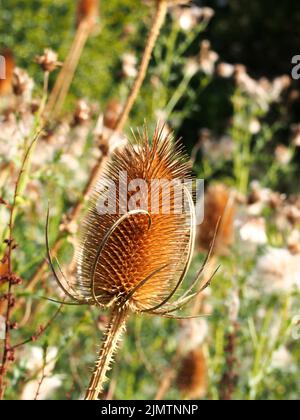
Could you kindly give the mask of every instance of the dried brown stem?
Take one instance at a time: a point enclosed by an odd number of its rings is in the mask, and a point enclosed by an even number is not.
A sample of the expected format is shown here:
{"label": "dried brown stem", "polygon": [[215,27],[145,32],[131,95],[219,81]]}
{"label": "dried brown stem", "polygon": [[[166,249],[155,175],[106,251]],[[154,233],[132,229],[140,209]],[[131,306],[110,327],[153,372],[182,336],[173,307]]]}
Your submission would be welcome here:
{"label": "dried brown stem", "polygon": [[115,308],[112,313],[99,354],[88,388],[86,392],[85,400],[97,400],[99,395],[103,390],[103,385],[106,379],[106,374],[109,369],[113,357],[116,351],[122,335],[126,327],[126,322],[128,315],[128,311],[125,309]]}
{"label": "dried brown stem", "polygon": [[237,383],[238,377],[238,371],[236,351],[236,344],[238,328],[238,324],[234,323],[232,327],[232,331],[227,334],[226,339],[225,353],[226,355],[226,368],[221,379],[220,386],[220,400],[232,400]]}

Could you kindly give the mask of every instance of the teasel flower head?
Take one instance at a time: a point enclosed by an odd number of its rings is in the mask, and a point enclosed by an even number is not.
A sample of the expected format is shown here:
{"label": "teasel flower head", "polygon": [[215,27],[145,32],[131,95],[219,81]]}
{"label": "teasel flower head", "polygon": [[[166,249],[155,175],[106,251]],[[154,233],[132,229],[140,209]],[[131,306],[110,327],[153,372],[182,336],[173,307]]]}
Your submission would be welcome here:
{"label": "teasel flower head", "polygon": [[43,55],[37,56],[35,59],[36,63],[40,65],[41,69],[45,72],[53,72],[58,67],[62,65],[62,63],[58,61],[58,56],[56,52],[48,48],[46,50],[45,48]]}
{"label": "teasel flower head", "polygon": [[177,385],[180,391],[185,398],[190,399],[194,399],[203,398],[207,390],[208,375],[207,370],[207,364],[205,356],[201,347],[200,348],[192,350],[182,359],[181,365],[176,378]]}
{"label": "teasel flower head", "polygon": [[99,19],[99,0],[78,0],[77,7],[76,25],[77,27],[83,22],[85,22],[90,26],[91,30],[94,30],[96,26]]}
{"label": "teasel flower head", "polygon": [[88,304],[111,309],[111,317],[89,387],[85,399],[97,399],[114,353],[125,327],[127,318],[130,313],[143,313],[171,318],[178,318],[174,313],[185,305],[206,288],[211,278],[194,292],[203,269],[198,272],[196,277],[187,290],[179,297],[178,294],[190,264],[195,240],[195,211],[192,195],[186,185],[178,182],[184,180],[192,180],[186,158],[178,144],[172,142],[170,135],[165,136],[163,128],[157,128],[151,143],[146,129],[135,138],[135,144],[129,143],[115,152],[104,174],[93,193],[79,231],[79,246],[77,252],[77,280],[60,279],[56,273],[52,262],[48,244],[48,228],[46,234],[48,256],[54,276],[67,295],[79,304]]}
{"label": "teasel flower head", "polygon": [[0,55],[4,58],[5,71],[4,78],[0,78],[0,96],[5,95],[11,93],[12,87],[13,72],[14,70],[15,64],[13,54],[11,50],[7,49],[6,49],[2,51],[1,51]]}
{"label": "teasel flower head", "polygon": [[233,242],[234,236],[234,224],[235,210],[234,197],[228,188],[222,184],[216,184],[209,187],[205,193],[204,202],[204,219],[198,229],[197,240],[199,248],[208,251],[212,243],[214,243],[213,253],[219,255],[223,255],[227,253],[230,246]]}

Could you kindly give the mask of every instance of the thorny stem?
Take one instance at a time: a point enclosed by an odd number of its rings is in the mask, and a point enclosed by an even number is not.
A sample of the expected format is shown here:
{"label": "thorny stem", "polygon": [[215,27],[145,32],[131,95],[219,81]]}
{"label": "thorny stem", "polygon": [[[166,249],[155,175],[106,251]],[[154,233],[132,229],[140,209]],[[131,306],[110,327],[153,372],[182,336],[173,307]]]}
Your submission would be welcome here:
{"label": "thorny stem", "polygon": [[85,400],[97,400],[99,395],[103,389],[103,385],[106,379],[106,374],[110,367],[111,362],[126,327],[126,322],[128,315],[128,310],[121,308],[115,308],[112,313],[108,324],[103,343],[102,343],[97,361],[86,393]]}

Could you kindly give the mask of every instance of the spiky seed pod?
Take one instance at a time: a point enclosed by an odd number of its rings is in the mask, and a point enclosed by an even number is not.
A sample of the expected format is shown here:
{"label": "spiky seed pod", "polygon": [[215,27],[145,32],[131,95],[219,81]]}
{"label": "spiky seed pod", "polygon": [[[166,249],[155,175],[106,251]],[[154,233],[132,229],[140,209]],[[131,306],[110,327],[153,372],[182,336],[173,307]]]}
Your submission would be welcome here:
{"label": "spiky seed pod", "polygon": [[3,79],[0,78],[0,95],[5,95],[9,94],[12,90],[12,83],[13,75],[15,64],[13,54],[11,50],[7,49],[1,51],[0,56],[4,57],[5,63],[5,78]]}
{"label": "spiky seed pod", "polygon": [[[173,146],[170,137],[163,137],[162,131],[156,130],[151,146],[146,133],[138,139],[136,145],[130,144],[115,153],[104,177],[116,186],[115,192],[103,189],[103,179],[92,196],[87,214],[80,229],[80,240],[81,246],[78,252],[78,278],[75,286],[85,298],[104,307],[123,305],[125,301],[132,311],[147,310],[163,301],[168,296],[180,277],[190,254],[192,208],[177,215],[175,207],[183,190],[172,185],[169,190],[169,198],[162,195],[167,193],[164,188],[159,188],[159,183],[185,179],[190,179],[190,174],[186,161],[180,149]],[[116,211],[111,214],[99,214],[97,205],[113,199],[115,193],[116,199]],[[128,206],[137,193],[139,204],[145,209],[131,212]],[[146,190],[142,191],[139,186],[133,191],[127,191],[134,180],[143,180]],[[122,201],[125,197],[126,207],[122,210]],[[165,197],[170,201],[166,207]],[[151,205],[158,198],[157,205]]]}
{"label": "spiky seed pod", "polygon": [[101,391],[110,364],[126,325],[127,316],[132,312],[145,312],[170,318],[177,318],[174,312],[184,306],[207,287],[211,279],[206,280],[198,292],[194,291],[204,267],[199,272],[187,290],[174,301],[173,299],[182,284],[190,264],[194,246],[195,234],[195,210],[191,192],[186,184],[182,185],[182,179],[191,181],[187,160],[179,146],[171,141],[170,134],[166,135],[164,129],[157,129],[150,145],[146,129],[136,140],[135,146],[131,143],[115,153],[105,175],[95,189],[89,203],[89,207],[81,225],[77,255],[78,274],[75,280],[60,279],[54,268],[48,242],[48,230],[49,212],[47,218],[46,241],[49,262],[55,278],[66,294],[80,304],[97,305],[103,308],[111,308],[111,316],[86,395],[86,400],[96,400]]}
{"label": "spiky seed pod", "polygon": [[202,348],[191,350],[183,359],[180,368],[177,375],[176,382],[179,389],[183,396],[188,399],[192,399],[203,398],[206,392],[207,388],[208,375],[207,374],[207,365],[205,357]]}
{"label": "spiky seed pod", "polygon": [[204,210],[204,222],[199,226],[197,236],[197,242],[200,248],[206,251],[209,250],[216,233],[213,251],[215,255],[222,255],[227,253],[229,248],[233,241],[234,235],[233,224],[236,210],[231,192],[225,185],[220,184],[216,184],[209,187],[205,193]]}
{"label": "spiky seed pod", "polygon": [[77,27],[84,21],[88,23],[91,28],[93,28],[96,24],[98,20],[99,16],[99,0],[79,0],[77,6],[76,25]]}

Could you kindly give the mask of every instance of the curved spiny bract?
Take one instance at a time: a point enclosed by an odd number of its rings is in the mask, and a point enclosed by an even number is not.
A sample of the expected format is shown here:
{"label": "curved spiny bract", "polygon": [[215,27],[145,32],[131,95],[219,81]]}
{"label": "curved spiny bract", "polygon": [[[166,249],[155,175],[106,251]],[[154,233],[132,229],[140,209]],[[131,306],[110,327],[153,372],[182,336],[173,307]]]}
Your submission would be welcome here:
{"label": "curved spiny bract", "polygon": [[[191,178],[186,160],[178,144],[173,144],[169,136],[164,136],[161,130],[157,129],[150,145],[146,131],[136,139],[136,144],[129,143],[124,149],[115,153],[105,175],[98,184],[89,203],[89,208],[80,228],[80,247],[77,252],[78,272],[76,283],[71,286],[86,298],[103,307],[125,306],[135,312],[147,311],[160,306],[162,302],[168,301],[173,292],[181,283],[188,268],[193,248],[194,236],[194,210],[192,200],[185,197],[190,193],[177,181]],[[114,194],[116,199],[115,209],[109,214],[99,214],[99,203],[113,203]],[[143,184],[140,190],[135,187],[130,190],[130,182],[142,179]],[[142,209],[131,210],[130,204],[138,199]],[[103,188],[107,180],[116,187],[115,191]],[[181,207],[184,201],[189,203],[186,209]]]}

